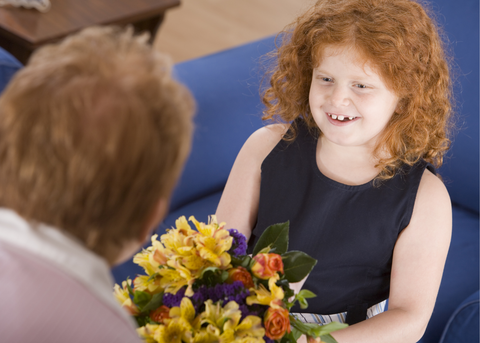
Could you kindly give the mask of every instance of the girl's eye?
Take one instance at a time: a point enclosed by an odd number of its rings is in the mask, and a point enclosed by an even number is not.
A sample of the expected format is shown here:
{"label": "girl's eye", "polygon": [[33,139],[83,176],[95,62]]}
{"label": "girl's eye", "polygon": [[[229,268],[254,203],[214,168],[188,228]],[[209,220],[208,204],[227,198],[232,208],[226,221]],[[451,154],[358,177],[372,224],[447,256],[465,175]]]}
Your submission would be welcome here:
{"label": "girl's eye", "polygon": [[365,89],[363,88],[367,88],[367,86],[362,84],[356,84],[355,86],[358,88]]}
{"label": "girl's eye", "polygon": [[327,82],[331,82],[334,81],[330,78],[326,77],[322,77],[322,81]]}

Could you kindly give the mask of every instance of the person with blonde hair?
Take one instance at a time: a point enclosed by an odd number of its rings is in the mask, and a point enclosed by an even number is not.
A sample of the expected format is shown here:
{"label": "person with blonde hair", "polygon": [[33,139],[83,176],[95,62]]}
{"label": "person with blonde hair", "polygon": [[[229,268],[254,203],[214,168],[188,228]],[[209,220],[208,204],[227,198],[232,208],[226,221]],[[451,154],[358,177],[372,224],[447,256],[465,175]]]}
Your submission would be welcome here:
{"label": "person with blonde hair", "polygon": [[16,74],[0,97],[0,288],[3,295],[0,308],[0,338],[7,342],[139,342],[132,319],[117,303],[113,296],[113,281],[109,268],[127,259],[140,248],[166,213],[172,192],[190,149],[194,103],[189,91],[171,77],[169,59],[152,49],[144,35],[136,36],[131,28],[91,27],[58,43],[41,48],[34,54],[28,64]]}
{"label": "person with blonde hair", "polygon": [[319,0],[277,37],[278,47],[273,56],[276,62],[263,98],[265,104],[264,119],[275,121],[252,134],[239,153],[231,172],[216,213],[219,220],[240,231],[250,238],[249,246],[254,246],[265,229],[272,224],[290,221],[289,250],[302,250],[319,261],[303,285],[317,295],[305,310],[298,308],[297,318],[307,322],[328,323],[332,321],[347,322],[350,326],[332,334],[339,343],[384,342],[417,342],[423,335],[434,307],[450,242],[452,222],[451,202],[445,186],[436,173],[450,144],[449,136],[452,126],[452,85],[447,51],[440,30],[426,6],[412,0]]}

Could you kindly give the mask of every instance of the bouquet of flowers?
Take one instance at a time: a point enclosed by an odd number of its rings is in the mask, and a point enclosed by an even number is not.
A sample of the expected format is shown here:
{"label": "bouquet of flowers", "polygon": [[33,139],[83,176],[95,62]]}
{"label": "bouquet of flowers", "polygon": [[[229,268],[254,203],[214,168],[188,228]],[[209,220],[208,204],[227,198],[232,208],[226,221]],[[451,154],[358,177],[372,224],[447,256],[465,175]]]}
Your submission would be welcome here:
{"label": "bouquet of flowers", "polygon": [[146,275],[139,275],[133,280],[122,281],[122,286],[115,285],[114,295],[120,303],[135,319],[139,327],[136,332],[147,342],[169,343],[178,342],[194,343],[233,342],[254,343],[268,342],[295,342],[302,334],[328,342],[335,342],[330,332],[343,328],[347,324],[333,323],[324,326],[302,323],[289,313],[291,308],[297,301],[303,309],[307,307],[307,299],[315,296],[311,291],[301,290],[297,295],[290,287],[290,283],[301,281],[314,267],[317,261],[301,251],[288,251],[288,239],[289,223],[277,224],[266,229],[254,249],[252,256],[246,254],[246,237],[234,229],[224,230],[224,223],[218,224],[213,215],[207,224],[199,222],[192,216],[188,219],[195,224],[196,230],[191,228],[184,216],[176,220],[176,228],[171,229],[158,240],[158,235],[151,236],[152,245],[134,256],[134,262],[144,268]]}

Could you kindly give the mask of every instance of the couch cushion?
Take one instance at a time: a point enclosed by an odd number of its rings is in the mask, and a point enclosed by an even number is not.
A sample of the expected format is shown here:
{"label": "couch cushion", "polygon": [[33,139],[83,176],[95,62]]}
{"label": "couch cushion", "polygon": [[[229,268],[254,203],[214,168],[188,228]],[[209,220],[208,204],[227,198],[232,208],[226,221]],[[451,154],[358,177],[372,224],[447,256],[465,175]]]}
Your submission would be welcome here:
{"label": "couch cushion", "polygon": [[453,230],[451,243],[437,299],[433,313],[424,336],[420,341],[422,343],[437,343],[439,340],[445,326],[457,307],[461,304],[464,299],[479,289],[479,223],[479,219],[478,215],[464,209],[457,207],[453,207]]}
{"label": "couch cushion", "polygon": [[263,73],[259,69],[259,57],[274,49],[274,37],[268,38],[208,56],[178,64],[175,68],[175,73],[178,79],[190,88],[197,102],[197,112],[195,120],[196,127],[193,140],[192,152],[187,162],[182,176],[172,199],[171,210],[174,211],[185,204],[209,194],[222,190],[228,177],[230,170],[239,151],[246,139],[258,128],[262,126],[261,118],[262,108],[259,96],[259,85]]}
{"label": "couch cushion", "polygon": [[479,90],[479,0],[464,0],[460,2],[448,0],[435,0],[434,10],[440,13],[439,20],[447,34],[453,49],[454,58],[458,68],[453,72],[457,78],[455,88],[455,95],[458,107],[457,118],[458,131],[454,139],[452,147],[446,158],[444,167],[440,168],[439,172],[443,177],[453,202],[478,213],[479,209],[479,104],[478,100]]}
{"label": "couch cushion", "polygon": [[21,68],[22,68],[22,64],[11,55],[11,54],[0,47],[0,93],[2,92],[13,75]]}
{"label": "couch cushion", "polygon": [[465,300],[456,310],[450,319],[439,343],[465,343],[480,342],[480,337],[479,333],[480,329],[479,320],[480,320],[479,309],[479,290]]}

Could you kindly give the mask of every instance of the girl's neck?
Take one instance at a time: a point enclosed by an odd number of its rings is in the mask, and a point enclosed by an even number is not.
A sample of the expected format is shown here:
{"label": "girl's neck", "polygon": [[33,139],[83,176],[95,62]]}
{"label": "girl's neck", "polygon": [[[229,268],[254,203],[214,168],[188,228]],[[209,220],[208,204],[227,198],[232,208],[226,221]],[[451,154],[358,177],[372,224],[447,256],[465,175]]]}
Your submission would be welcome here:
{"label": "girl's neck", "polygon": [[346,147],[334,144],[330,142],[321,135],[317,142],[316,157],[317,165],[322,174],[331,179],[340,183],[348,185],[359,185],[367,183],[374,179],[380,172],[379,168],[375,168],[376,160],[373,155],[373,149],[368,147]]}

